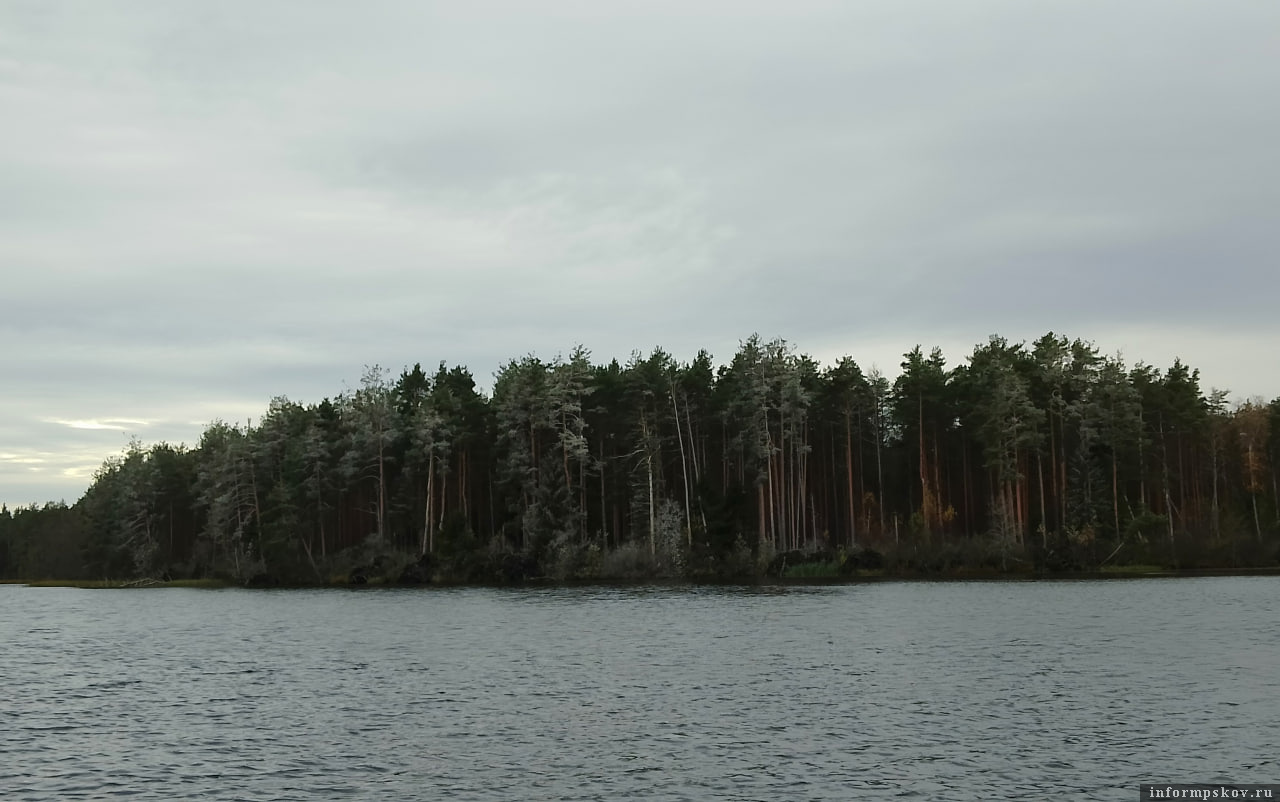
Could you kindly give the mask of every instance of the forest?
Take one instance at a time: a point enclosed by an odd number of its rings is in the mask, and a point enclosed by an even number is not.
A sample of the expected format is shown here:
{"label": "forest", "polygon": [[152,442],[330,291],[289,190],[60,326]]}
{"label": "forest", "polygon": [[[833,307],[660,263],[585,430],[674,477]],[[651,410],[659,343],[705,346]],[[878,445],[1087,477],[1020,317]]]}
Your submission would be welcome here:
{"label": "forest", "polygon": [[0,579],[215,579],[242,584],[481,583],[614,580],[744,581],[766,577],[836,577],[1105,571],[1131,565],[1172,569],[1232,569],[1276,565],[1280,547],[1280,399],[1228,404],[1225,392],[1203,392],[1197,371],[1177,361],[1165,370],[1103,354],[1091,343],[1049,333],[1028,345],[993,336],[952,368],[939,350],[911,349],[893,380],[846,357],[824,367],[783,340],[746,339],[726,365],[704,351],[682,363],[661,349],[597,365],[583,347],[548,361],[529,355],[500,366],[487,396],[464,366],[408,367],[397,376],[370,366],[356,389],[310,404],[275,397],[257,422],[212,421],[195,446],[137,441],[103,464],[78,502],[0,510]]}

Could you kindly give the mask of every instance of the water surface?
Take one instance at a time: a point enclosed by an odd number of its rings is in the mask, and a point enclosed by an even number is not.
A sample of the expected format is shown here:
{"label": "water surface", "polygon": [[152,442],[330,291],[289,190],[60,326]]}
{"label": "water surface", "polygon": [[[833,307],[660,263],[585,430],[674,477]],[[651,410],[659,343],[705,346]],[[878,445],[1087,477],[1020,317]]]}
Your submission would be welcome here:
{"label": "water surface", "polygon": [[834,800],[909,797],[925,799],[1135,799],[1140,781],[1277,782],[1280,709],[1280,577],[1073,582],[882,583],[841,587],[458,590],[184,590],[97,591],[0,586],[0,787],[10,800],[139,799],[271,800],[406,799],[543,800],[631,799]]}

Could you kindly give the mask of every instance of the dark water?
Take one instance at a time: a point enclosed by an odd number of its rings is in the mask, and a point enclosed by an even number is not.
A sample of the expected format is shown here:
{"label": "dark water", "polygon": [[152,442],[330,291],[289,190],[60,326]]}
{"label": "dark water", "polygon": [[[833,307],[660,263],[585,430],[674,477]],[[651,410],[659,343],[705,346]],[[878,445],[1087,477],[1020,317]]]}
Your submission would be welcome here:
{"label": "dark water", "polygon": [[88,591],[0,586],[0,797],[6,800],[145,799],[274,800],[378,799],[539,800],[600,799],[842,800],[900,797],[927,799],[1135,799],[1140,781],[1280,782],[1280,578],[1207,578],[1145,581],[879,584],[827,588],[285,591],[199,590]]}

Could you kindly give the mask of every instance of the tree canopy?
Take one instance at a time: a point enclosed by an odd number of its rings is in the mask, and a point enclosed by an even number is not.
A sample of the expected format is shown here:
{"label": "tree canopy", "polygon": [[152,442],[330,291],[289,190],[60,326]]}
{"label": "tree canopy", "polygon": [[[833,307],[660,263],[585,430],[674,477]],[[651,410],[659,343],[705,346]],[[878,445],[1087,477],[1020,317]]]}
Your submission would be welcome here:
{"label": "tree canopy", "polygon": [[706,351],[683,363],[662,349],[596,365],[582,346],[548,361],[529,354],[501,365],[486,396],[465,367],[442,364],[432,373],[415,364],[395,377],[377,366],[367,368],[358,388],[311,404],[276,397],[256,423],[212,422],[194,447],[133,442],[106,461],[77,504],[0,510],[0,574],[6,577],[222,577],[236,581],[313,582],[384,576],[422,581],[507,581],[538,577],[743,577],[777,566],[780,555],[821,554],[843,566],[920,570],[1028,568],[1069,571],[1136,561],[1183,567],[1274,564],[1280,528],[1280,402],[1254,399],[1228,409],[1222,393],[1202,391],[1198,372],[1177,360],[1166,370],[1101,354],[1093,344],[1050,333],[1028,345],[993,336],[953,367],[938,349],[911,348],[893,381],[845,356],[825,368],[784,341],[749,337],[718,367]]}

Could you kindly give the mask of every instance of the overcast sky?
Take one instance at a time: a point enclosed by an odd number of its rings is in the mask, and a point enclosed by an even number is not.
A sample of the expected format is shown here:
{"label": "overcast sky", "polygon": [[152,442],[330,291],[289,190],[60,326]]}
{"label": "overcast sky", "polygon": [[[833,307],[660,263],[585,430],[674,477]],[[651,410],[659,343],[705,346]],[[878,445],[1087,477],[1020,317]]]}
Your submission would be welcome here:
{"label": "overcast sky", "polygon": [[310,403],[358,384],[364,365],[466,364],[486,388],[500,363],[531,352],[548,359],[582,342],[601,361],[661,345],[684,361],[704,347],[723,362],[751,332],[787,339],[825,363],[845,353],[894,377],[904,350],[939,345],[955,365],[992,333],[1027,341],[1052,330],[1164,368],[1178,355],[1236,398],[1280,395],[1280,2],[1054,1],[696,2],[66,2],[6,0],[0,11],[0,500],[12,505],[80,497],[98,466],[129,439],[194,443],[209,420],[257,418],[275,394]]}

